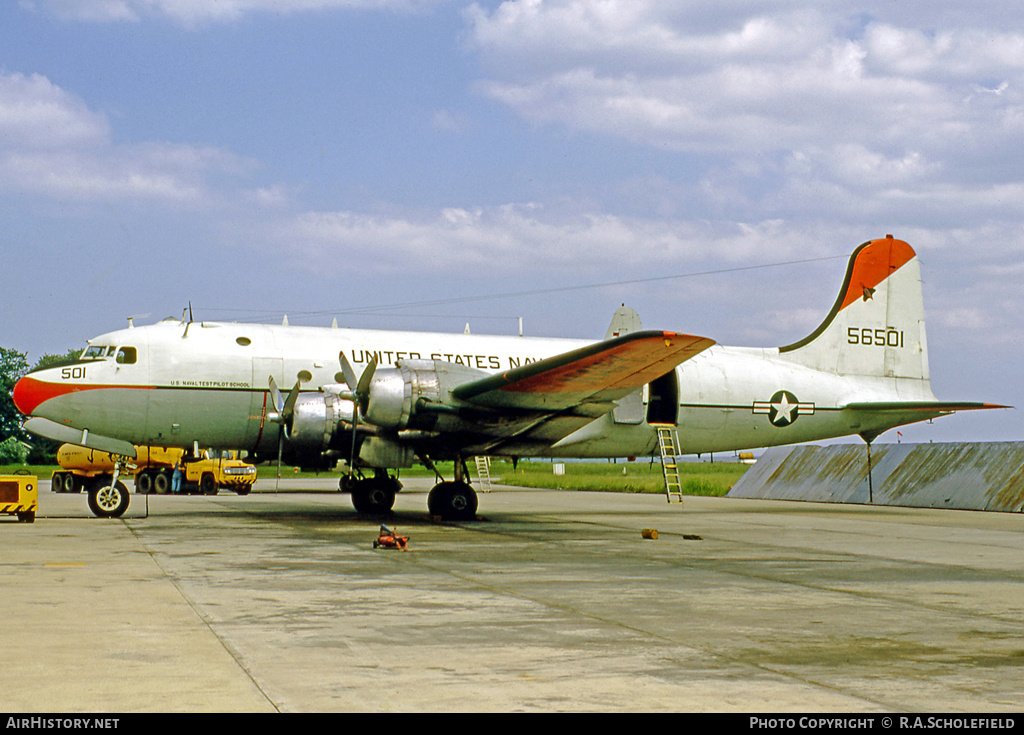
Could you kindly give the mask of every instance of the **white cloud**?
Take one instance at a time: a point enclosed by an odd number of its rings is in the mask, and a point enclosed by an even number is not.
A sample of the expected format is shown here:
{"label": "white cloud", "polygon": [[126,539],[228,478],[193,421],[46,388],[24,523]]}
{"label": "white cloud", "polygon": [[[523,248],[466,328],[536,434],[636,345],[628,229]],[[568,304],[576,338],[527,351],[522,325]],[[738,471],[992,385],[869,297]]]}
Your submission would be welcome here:
{"label": "white cloud", "polygon": [[[862,34],[851,36],[841,31],[850,8],[792,10],[789,3],[760,3],[749,17],[707,15],[713,19],[697,26],[691,16],[667,3],[609,0],[598,3],[579,0],[512,0],[489,12],[476,4],[466,12],[471,47],[480,54],[489,77],[479,85],[483,93],[536,123],[555,124],[688,152],[733,154],[814,147],[826,152],[839,140],[893,160],[914,153],[963,155],[963,146],[985,140],[990,131],[1003,137],[1011,127],[1017,133],[1024,115],[1013,91],[1024,86],[1024,35],[983,28],[951,28],[931,35],[893,23],[869,22]],[[982,111],[968,104],[979,88],[1002,91],[988,97]]]}
{"label": "white cloud", "polygon": [[[470,272],[478,276],[558,271],[596,278],[601,274],[633,272],[674,274],[718,267],[724,262],[739,266],[833,254],[837,241],[822,238],[823,227],[796,228],[781,220],[734,224],[704,221],[615,216],[604,212],[561,212],[535,203],[475,208],[448,208],[413,215],[397,213],[369,214],[347,211],[307,212],[262,228],[269,233],[267,247],[291,253],[293,262],[306,263],[320,271],[336,268],[339,273],[355,267],[364,272]],[[860,241],[838,242],[841,251]],[[239,234],[239,241],[253,242],[248,234]]]}
{"label": "white cloud", "polygon": [[55,85],[42,75],[0,74],[0,190],[28,192],[58,201],[101,201],[132,200],[204,206],[213,195],[217,176],[234,176],[252,170],[252,163],[221,149],[159,142],[126,145],[114,143],[107,116],[90,109],[84,101]]}
{"label": "white cloud", "polygon": [[83,101],[61,89],[39,74],[25,75],[17,73],[7,74],[0,73],[0,139],[3,143],[3,150],[14,148],[37,150],[50,150],[104,144],[110,133],[109,123],[104,115],[90,111]]}

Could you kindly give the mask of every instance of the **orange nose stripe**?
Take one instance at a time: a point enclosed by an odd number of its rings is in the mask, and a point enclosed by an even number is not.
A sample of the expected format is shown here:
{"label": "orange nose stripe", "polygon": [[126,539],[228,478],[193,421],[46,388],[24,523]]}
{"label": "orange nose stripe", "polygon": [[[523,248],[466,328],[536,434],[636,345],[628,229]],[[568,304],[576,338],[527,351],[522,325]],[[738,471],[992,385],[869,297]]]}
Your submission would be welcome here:
{"label": "orange nose stripe", "polygon": [[31,416],[41,404],[56,397],[100,386],[91,386],[51,383],[27,376],[17,382],[12,392],[12,398],[19,411],[27,416]]}

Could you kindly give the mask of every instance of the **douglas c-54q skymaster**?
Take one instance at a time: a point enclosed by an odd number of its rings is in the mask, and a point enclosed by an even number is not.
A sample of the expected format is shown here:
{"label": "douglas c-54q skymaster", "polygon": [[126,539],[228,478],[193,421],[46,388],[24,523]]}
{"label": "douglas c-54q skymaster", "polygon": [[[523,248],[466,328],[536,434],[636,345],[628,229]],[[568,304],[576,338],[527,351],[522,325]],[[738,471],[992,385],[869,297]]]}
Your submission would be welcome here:
{"label": "douglas c-54q skymaster", "polygon": [[[704,337],[661,331],[639,331],[635,312],[620,310],[605,340],[594,344],[576,340],[216,323],[170,319],[151,326],[123,329],[94,338],[76,361],[32,372],[18,382],[12,395],[31,433],[133,457],[135,446],[246,448],[250,456],[327,469],[345,460],[350,467],[341,484],[361,512],[389,512],[401,485],[391,470],[454,459],[455,478],[437,483],[428,496],[430,513],[450,519],[474,519],[478,499],[467,478],[465,459],[477,456],[589,458],[649,456],[658,451],[657,425],[674,425],[684,454],[773,446],[856,434],[869,441],[890,428],[988,404],[937,402],[930,388],[919,263],[910,245],[889,236],[863,244],[853,253],[837,301],[821,325],[806,338],[781,348],[725,348]],[[108,515],[120,515],[127,506],[127,491],[115,481],[93,500]]]}

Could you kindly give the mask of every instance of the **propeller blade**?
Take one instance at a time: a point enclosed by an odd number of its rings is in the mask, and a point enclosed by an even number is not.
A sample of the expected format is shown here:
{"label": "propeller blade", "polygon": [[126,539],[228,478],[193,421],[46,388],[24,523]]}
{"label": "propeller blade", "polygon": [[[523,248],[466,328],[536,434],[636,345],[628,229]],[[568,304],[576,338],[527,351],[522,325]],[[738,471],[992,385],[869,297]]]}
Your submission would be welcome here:
{"label": "propeller blade", "polygon": [[283,403],[281,399],[281,395],[274,378],[270,375],[269,380],[270,391],[274,407],[279,414],[283,409]]}
{"label": "propeller blade", "polygon": [[289,393],[285,402],[282,413],[286,421],[289,422],[292,417],[299,394],[301,385],[301,381],[297,381]]}
{"label": "propeller blade", "polygon": [[359,378],[356,388],[356,391],[361,397],[367,394],[377,366],[376,358],[372,358]]}
{"label": "propeller blade", "polygon": [[339,352],[339,358],[343,376],[354,400],[361,410],[365,412],[369,396],[370,386],[377,367],[377,359],[373,356],[358,378],[352,365],[345,356],[344,352]]}
{"label": "propeller blade", "polygon": [[340,352],[339,355],[342,371],[346,384],[353,393],[355,392],[358,381],[355,371],[351,364],[345,356],[344,352]]}
{"label": "propeller blade", "polygon": [[365,413],[369,397],[369,390],[377,365],[376,358],[372,358],[360,377],[355,391],[358,398],[361,410]]}
{"label": "propeller blade", "polygon": [[277,488],[280,482],[284,441],[290,434],[290,423],[294,413],[294,410],[300,391],[302,381],[298,380],[284,399],[272,375],[269,378],[269,384],[272,401],[276,410],[274,414],[268,414],[268,419],[279,424],[277,474]]}

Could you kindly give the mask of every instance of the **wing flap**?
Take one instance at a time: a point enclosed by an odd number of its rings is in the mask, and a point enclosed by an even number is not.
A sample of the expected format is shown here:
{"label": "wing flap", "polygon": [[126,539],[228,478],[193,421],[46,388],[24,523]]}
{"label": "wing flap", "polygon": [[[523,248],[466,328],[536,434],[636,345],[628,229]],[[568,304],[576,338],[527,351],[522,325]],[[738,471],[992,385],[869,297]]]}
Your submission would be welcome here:
{"label": "wing flap", "polygon": [[456,398],[479,406],[551,412],[567,410],[591,402],[606,403],[622,397],[670,371],[676,366],[715,344],[708,338],[663,331],[645,331],[628,334],[545,359],[456,387],[451,394]]}

